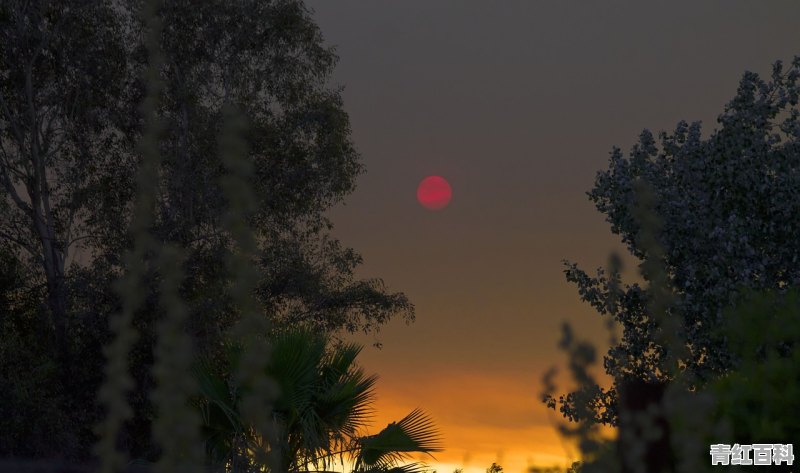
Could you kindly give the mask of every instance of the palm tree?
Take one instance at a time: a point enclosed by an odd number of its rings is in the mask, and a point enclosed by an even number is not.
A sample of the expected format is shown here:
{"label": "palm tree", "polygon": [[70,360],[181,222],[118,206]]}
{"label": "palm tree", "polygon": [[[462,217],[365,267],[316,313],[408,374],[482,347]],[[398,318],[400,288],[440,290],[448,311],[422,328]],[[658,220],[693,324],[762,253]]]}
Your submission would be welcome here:
{"label": "palm tree", "polygon": [[354,362],[362,348],[354,344],[343,344],[327,351],[328,338],[306,329],[294,329],[280,334],[274,339],[272,357],[268,373],[280,388],[280,394],[273,407],[279,433],[281,464],[285,471],[297,471],[304,461],[311,460],[317,468],[320,462],[324,468],[333,453],[342,450],[357,434],[357,429],[364,424],[371,410],[377,376],[366,376],[362,369],[355,367]]}
{"label": "palm tree", "polygon": [[417,409],[397,423],[392,423],[375,436],[359,436],[359,432],[371,413],[377,375],[368,376],[354,364],[362,346],[354,344],[341,344],[331,347],[328,337],[304,328],[295,328],[280,333],[272,338],[272,355],[265,374],[277,383],[280,393],[271,405],[277,433],[270,443],[261,438],[240,414],[239,403],[247,386],[237,386],[230,374],[234,372],[238,356],[236,349],[230,351],[226,373],[221,374],[207,363],[199,363],[195,372],[201,387],[202,398],[198,404],[203,414],[207,453],[210,461],[229,471],[263,470],[265,465],[254,464],[255,452],[270,450],[277,456],[281,471],[291,472],[329,467],[337,455],[354,458],[357,472],[387,471],[393,468],[411,473],[420,467],[418,463],[399,468],[398,463],[412,452],[432,453],[439,450],[438,436],[431,420]]}

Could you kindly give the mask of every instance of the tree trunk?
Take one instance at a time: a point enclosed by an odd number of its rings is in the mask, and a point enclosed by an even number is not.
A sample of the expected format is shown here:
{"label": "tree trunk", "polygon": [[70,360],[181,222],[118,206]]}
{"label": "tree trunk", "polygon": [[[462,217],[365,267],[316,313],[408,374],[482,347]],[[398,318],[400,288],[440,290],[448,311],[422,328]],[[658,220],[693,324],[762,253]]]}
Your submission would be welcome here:
{"label": "tree trunk", "polygon": [[619,442],[618,447],[623,473],[658,473],[674,471],[674,467],[671,451],[669,425],[663,412],[662,401],[667,386],[667,382],[649,382],[638,380],[628,380],[623,383],[620,390]]}

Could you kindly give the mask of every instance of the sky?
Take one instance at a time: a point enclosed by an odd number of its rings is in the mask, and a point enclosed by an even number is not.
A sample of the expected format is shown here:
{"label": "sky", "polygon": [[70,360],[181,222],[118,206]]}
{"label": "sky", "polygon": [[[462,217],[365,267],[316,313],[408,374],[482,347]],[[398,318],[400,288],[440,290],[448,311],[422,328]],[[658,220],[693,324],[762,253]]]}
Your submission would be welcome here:
{"label": "sky", "polygon": [[[350,196],[330,213],[337,237],[365,257],[359,276],[382,278],[390,290],[404,292],[416,306],[416,322],[408,326],[399,320],[384,327],[379,335],[355,337],[366,346],[360,361],[369,373],[379,373],[377,411],[371,434],[419,406],[432,417],[441,431],[446,449],[428,462],[441,473],[464,467],[465,473],[481,473],[494,461],[510,473],[523,472],[530,465],[565,465],[577,458],[560,439],[554,427],[559,418],[539,401],[542,374],[552,366],[564,367],[565,357],[557,348],[561,324],[568,320],[580,335],[607,349],[607,333],[599,316],[580,300],[575,287],[564,280],[562,259],[571,260],[590,272],[605,264],[611,251],[625,251],[586,196],[598,171],[605,169],[612,145],[628,151],[642,129],[669,130],[680,120],[702,120],[707,133],[734,92],[744,70],[766,73],[774,60],[789,61],[800,52],[800,1],[602,1],[309,0],[325,40],[341,57],[332,82],[343,87],[343,99],[351,120],[353,138],[367,170]],[[440,211],[427,210],[416,201],[417,184],[429,174],[447,178],[454,192],[450,204]],[[627,257],[626,278],[635,278],[635,262]],[[566,393],[569,379],[560,377],[559,388]]]}

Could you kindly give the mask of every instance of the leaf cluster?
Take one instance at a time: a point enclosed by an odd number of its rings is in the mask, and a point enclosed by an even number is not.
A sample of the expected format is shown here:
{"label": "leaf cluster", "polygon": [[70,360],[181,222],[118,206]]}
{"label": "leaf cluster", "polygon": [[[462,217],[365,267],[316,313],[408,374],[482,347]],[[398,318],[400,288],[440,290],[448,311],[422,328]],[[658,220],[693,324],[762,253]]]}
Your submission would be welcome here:
{"label": "leaf cluster", "polygon": [[[679,122],[673,132],[656,135],[645,129],[627,156],[618,148],[612,149],[608,169],[598,173],[589,197],[634,257],[642,260],[642,278],[651,285],[621,284],[619,272],[599,270],[593,277],[573,263],[566,262],[565,278],[576,285],[581,298],[622,328],[622,339],[611,347],[604,359],[605,371],[613,377],[668,380],[675,374],[675,363],[691,373],[692,383],[700,387],[738,366],[740,359],[715,328],[727,323],[725,309],[738,302],[743,288],[780,291],[800,285],[800,241],[796,237],[800,229],[800,111],[800,57],[787,65],[776,61],[767,80],[753,73],[744,73],[736,94],[718,118],[719,127],[704,137],[700,123]],[[652,245],[643,244],[643,215],[637,215],[637,183],[645,183],[652,192],[652,215],[659,223],[651,236],[660,254],[652,254]],[[606,423],[614,423],[615,392],[592,387],[597,417]],[[561,398],[561,411],[572,419],[576,416],[575,395]],[[652,285],[654,274],[646,266],[649,260],[663,267],[663,284]],[[655,316],[651,302],[658,298],[664,299],[663,316]],[[666,345],[665,338],[683,339],[681,347]],[[653,294],[654,286],[665,292],[664,297]]]}

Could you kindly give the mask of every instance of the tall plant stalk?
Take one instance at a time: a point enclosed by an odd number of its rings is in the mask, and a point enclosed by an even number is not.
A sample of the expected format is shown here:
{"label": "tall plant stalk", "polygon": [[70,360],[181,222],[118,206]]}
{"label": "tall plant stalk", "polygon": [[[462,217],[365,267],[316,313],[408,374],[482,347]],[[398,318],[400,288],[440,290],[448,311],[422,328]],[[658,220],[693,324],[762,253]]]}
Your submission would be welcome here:
{"label": "tall plant stalk", "polygon": [[271,402],[277,397],[277,386],[265,373],[270,358],[270,349],[267,339],[270,325],[254,296],[258,275],[252,259],[257,250],[257,245],[248,220],[255,208],[255,198],[249,181],[253,175],[252,163],[247,159],[248,149],[244,136],[247,129],[246,118],[232,105],[225,105],[223,129],[220,138],[220,155],[227,172],[221,181],[224,195],[228,202],[229,210],[224,224],[236,246],[228,256],[228,267],[232,277],[232,299],[240,311],[240,319],[230,332],[235,343],[240,343],[243,348],[236,375],[238,385],[248,387],[241,401],[242,414],[256,430],[255,435],[262,439],[262,449],[253,453],[257,464],[269,464],[272,472],[277,473],[280,469],[280,452],[277,452],[277,431],[271,416]]}
{"label": "tall plant stalk", "polygon": [[128,356],[138,336],[132,324],[134,314],[143,306],[145,289],[142,280],[147,271],[147,260],[151,257],[156,246],[148,231],[153,223],[158,177],[159,156],[158,141],[164,127],[157,115],[159,98],[164,86],[159,76],[163,58],[158,45],[162,27],[157,15],[158,1],[152,0],[145,3],[143,14],[148,32],[146,39],[149,61],[146,71],[147,92],[140,109],[145,121],[144,131],[138,147],[142,157],[137,176],[137,197],[131,227],[134,243],[133,249],[124,257],[126,272],[117,284],[116,288],[122,300],[122,311],[110,319],[109,324],[113,338],[111,342],[104,350],[106,358],[105,369],[105,380],[99,391],[98,397],[101,404],[106,410],[106,415],[96,429],[98,440],[94,450],[100,461],[100,473],[113,473],[121,470],[127,462],[127,454],[117,449],[117,439],[124,422],[131,418],[133,413],[127,399],[127,394],[135,385],[130,373]]}

